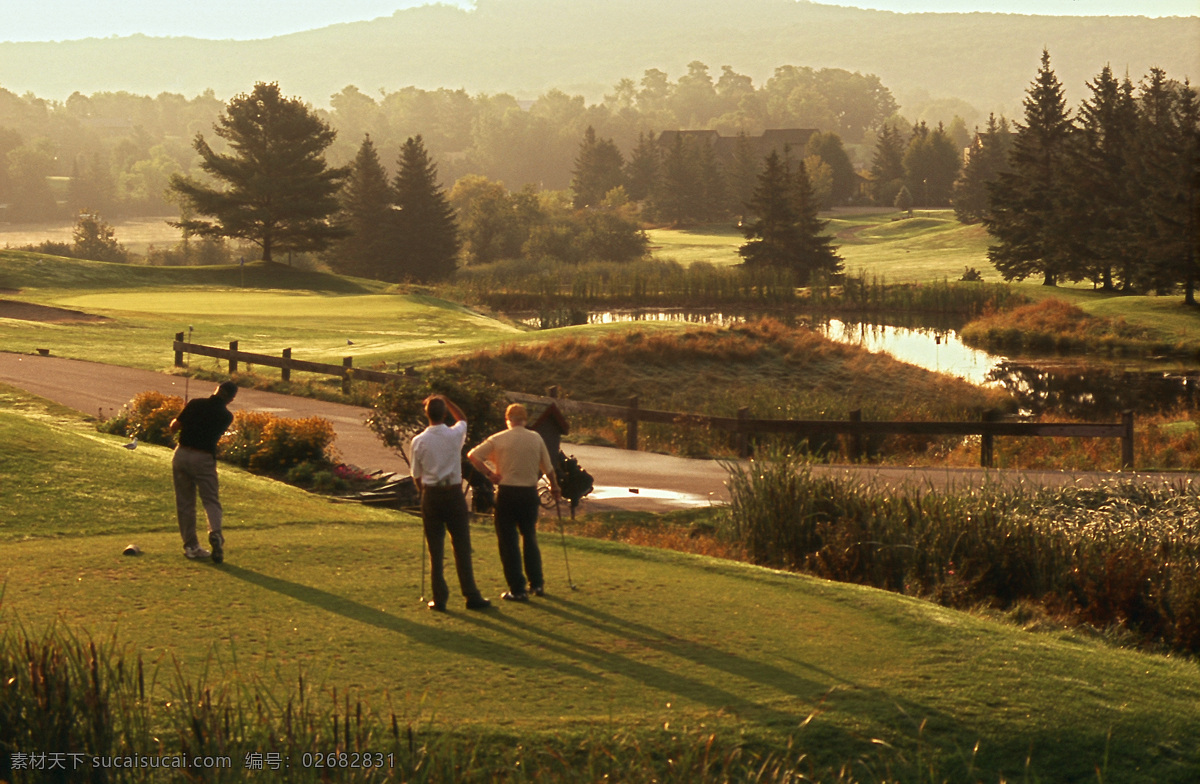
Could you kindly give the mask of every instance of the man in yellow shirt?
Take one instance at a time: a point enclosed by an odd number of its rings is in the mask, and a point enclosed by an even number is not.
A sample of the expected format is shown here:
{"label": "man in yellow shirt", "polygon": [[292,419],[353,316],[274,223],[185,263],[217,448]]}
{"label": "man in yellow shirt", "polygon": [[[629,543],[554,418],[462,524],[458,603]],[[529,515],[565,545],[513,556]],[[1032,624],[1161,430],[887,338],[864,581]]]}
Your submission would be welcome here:
{"label": "man in yellow shirt", "polygon": [[530,592],[538,596],[544,595],[544,579],[541,556],[536,535],[536,526],[539,508],[537,484],[543,473],[549,480],[554,498],[559,499],[560,493],[553,466],[545,443],[539,434],[526,428],[527,410],[520,404],[512,404],[506,410],[507,429],[493,435],[468,453],[468,461],[497,487],[494,514],[494,521],[505,578],[509,588],[501,597],[510,601],[528,601]]}

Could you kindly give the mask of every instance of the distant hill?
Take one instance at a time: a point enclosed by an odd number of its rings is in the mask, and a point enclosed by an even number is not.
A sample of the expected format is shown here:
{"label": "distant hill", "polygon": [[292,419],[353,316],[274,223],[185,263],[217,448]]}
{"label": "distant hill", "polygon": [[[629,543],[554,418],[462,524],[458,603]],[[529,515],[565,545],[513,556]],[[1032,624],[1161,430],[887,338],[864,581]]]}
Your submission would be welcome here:
{"label": "distant hill", "polygon": [[1023,93],[1034,76],[1042,47],[1047,47],[1072,104],[1083,98],[1084,84],[1106,64],[1137,81],[1154,64],[1176,78],[1200,76],[1200,18],[1054,17],[1003,14],[900,14],[784,0],[479,0],[475,11],[435,5],[398,11],[391,17],[255,41],[218,41],[138,36],[41,43],[0,43],[0,88],[61,100],[74,92],[123,91],[152,95],[165,91],[194,95],[211,88],[221,99],[250,89],[255,81],[278,81],[286,92],[322,106],[347,84],[369,93],[408,86],[464,88],[472,93],[507,93],[530,99],[553,87],[597,101],[623,77],[639,81],[645,69],[658,68],[677,78],[692,60],[704,61],[717,76],[723,64],[752,77],[759,87],[780,64],[835,68],[877,74],[902,102],[914,96],[959,98],[980,109],[1018,114]]}

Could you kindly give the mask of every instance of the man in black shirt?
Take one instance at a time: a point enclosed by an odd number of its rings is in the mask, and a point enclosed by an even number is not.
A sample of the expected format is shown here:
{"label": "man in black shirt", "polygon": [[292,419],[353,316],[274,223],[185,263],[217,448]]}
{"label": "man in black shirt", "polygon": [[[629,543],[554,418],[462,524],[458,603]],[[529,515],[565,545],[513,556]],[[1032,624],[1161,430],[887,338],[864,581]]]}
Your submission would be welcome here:
{"label": "man in black shirt", "polygon": [[[190,401],[170,424],[170,431],[179,435],[172,462],[177,517],[186,557],[196,559],[211,557],[216,564],[223,561],[222,507],[220,503],[216,465],[217,444],[234,419],[227,406],[237,394],[238,388],[232,381],[220,383],[211,396]],[[198,491],[207,516],[211,552],[199,545],[196,530],[196,496]]]}

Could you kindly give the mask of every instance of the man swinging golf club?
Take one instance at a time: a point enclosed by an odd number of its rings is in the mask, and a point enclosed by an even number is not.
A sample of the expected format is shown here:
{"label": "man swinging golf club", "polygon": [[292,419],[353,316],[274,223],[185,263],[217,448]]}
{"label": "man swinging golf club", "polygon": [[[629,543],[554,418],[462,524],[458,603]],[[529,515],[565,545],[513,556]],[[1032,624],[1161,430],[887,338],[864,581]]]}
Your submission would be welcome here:
{"label": "man swinging golf club", "polygon": [[[192,559],[210,558],[219,565],[224,560],[223,511],[220,501],[216,462],[218,442],[232,423],[233,415],[227,407],[239,390],[235,383],[227,381],[218,385],[211,397],[191,400],[169,426],[170,433],[178,433],[179,442],[172,459],[172,471],[178,523],[186,557]],[[198,492],[208,520],[208,536],[211,552],[199,544],[196,531],[196,498]]]}
{"label": "man swinging golf club", "polygon": [[[467,609],[480,610],[488,608],[491,603],[478,591],[473,574],[468,509],[462,487],[462,452],[467,432],[467,422],[463,411],[445,396],[433,395],[425,400],[424,409],[429,425],[422,433],[413,438],[411,450],[411,471],[414,482],[421,494],[421,505],[425,537],[428,544],[433,598],[427,605],[432,610],[444,613],[449,596],[449,588],[444,575],[444,552],[446,531],[450,533],[458,578]],[[454,418],[454,425],[446,425],[447,415]]]}
{"label": "man swinging golf club", "polygon": [[530,592],[537,596],[544,595],[544,579],[541,556],[536,535],[539,502],[537,484],[541,475],[547,476],[556,502],[561,496],[554,469],[545,442],[540,434],[526,428],[527,412],[523,405],[515,403],[506,408],[505,416],[508,429],[493,435],[468,453],[470,463],[498,487],[494,507],[494,522],[505,578],[510,589],[500,598],[510,601],[528,601]]}

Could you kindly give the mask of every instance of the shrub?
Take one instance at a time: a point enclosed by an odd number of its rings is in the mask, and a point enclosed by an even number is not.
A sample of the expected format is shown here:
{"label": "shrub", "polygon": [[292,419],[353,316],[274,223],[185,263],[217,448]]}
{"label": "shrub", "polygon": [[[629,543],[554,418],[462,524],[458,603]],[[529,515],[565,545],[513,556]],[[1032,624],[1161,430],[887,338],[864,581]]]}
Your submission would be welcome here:
{"label": "shrub", "polygon": [[420,433],[428,424],[424,414],[423,401],[432,394],[443,394],[461,408],[468,422],[467,447],[472,446],[505,427],[504,412],[507,402],[502,387],[478,375],[451,370],[436,368],[424,374],[409,376],[386,385],[376,396],[373,412],[367,417],[367,424],[386,445],[395,449],[406,462],[410,460],[403,448],[413,436]]}
{"label": "shrub", "polygon": [[169,424],[182,410],[184,403],[182,397],[165,395],[155,391],[147,391],[138,394],[125,405],[117,416],[102,425],[100,429],[106,432],[126,436],[131,438],[136,437],[139,441],[166,446],[174,446],[174,437],[169,428]]}
{"label": "shrub", "polygon": [[[287,419],[263,412],[237,411],[234,415],[233,424],[218,444],[218,458],[258,473],[286,476],[289,470],[307,463],[330,467],[337,457],[332,445],[336,436],[331,422],[322,418]],[[169,424],[181,411],[184,404],[182,398],[153,391],[136,394],[117,416],[97,427],[104,432],[136,438],[140,441],[166,446],[174,446],[176,437],[169,431]]]}
{"label": "shrub", "polygon": [[330,464],[336,459],[331,446],[336,436],[331,421],[318,417],[295,419],[277,417],[269,413],[238,411],[229,430],[219,443],[219,457],[257,473],[284,474],[290,469],[303,463]]}

